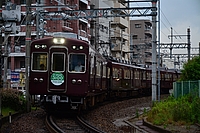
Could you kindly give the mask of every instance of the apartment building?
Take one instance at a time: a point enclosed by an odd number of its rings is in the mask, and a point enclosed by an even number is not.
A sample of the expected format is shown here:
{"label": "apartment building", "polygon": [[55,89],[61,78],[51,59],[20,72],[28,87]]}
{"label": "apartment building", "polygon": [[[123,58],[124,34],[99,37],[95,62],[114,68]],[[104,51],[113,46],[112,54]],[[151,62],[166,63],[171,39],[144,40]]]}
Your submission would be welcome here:
{"label": "apartment building", "polygon": [[[110,22],[110,27],[111,27],[110,31],[111,31],[110,35],[111,49],[112,56],[118,59],[123,60],[130,60],[129,52],[130,46],[129,39],[130,41],[130,31],[129,26],[130,24],[129,17],[114,17]],[[118,8],[128,8],[128,6],[126,2],[125,1],[127,0],[108,0],[110,1],[102,0],[106,3],[111,7]],[[122,10],[119,14],[125,14]]]}
{"label": "apartment building", "polygon": [[[48,36],[52,36],[55,33],[61,33],[67,37],[68,36],[72,36],[90,43],[90,37],[91,39],[90,30],[90,20],[85,19],[69,20],[58,20],[54,21],[50,20],[44,20],[41,18],[37,18],[37,16],[38,10],[51,11],[71,10],[75,10],[90,9],[90,1],[86,0],[32,0],[31,2],[31,6],[40,6],[45,7],[43,8],[31,8],[32,17],[31,28],[31,39],[33,40],[39,38]],[[21,7],[21,21],[16,23],[17,30],[18,32],[14,34],[12,33],[3,33],[4,39],[3,41],[7,41],[8,51],[8,58],[7,65],[8,63],[7,75],[6,73],[8,84],[8,89],[9,87],[16,88],[21,88],[25,87],[25,48],[26,26],[26,0],[22,0],[18,1],[14,0],[11,0],[9,4],[8,3],[4,1],[3,4],[3,10],[6,10],[6,5],[12,5],[9,7],[15,7],[15,5],[20,5]],[[66,8],[59,8],[59,5],[67,5]],[[47,6],[55,6],[55,8],[45,8]],[[5,49],[4,47],[2,53],[6,53]],[[8,39],[7,40],[6,35],[9,35]]]}
{"label": "apartment building", "polygon": [[130,33],[131,37],[130,42],[131,40],[130,50],[132,51],[131,54],[131,61],[134,63],[138,64],[142,64],[151,65],[152,59],[152,47],[151,43],[152,37],[152,24],[150,20],[143,19],[145,20],[130,20]]}
{"label": "apartment building", "polygon": [[[110,36],[111,24],[110,24],[113,20],[113,18],[109,17],[108,18],[102,17],[98,17],[100,18],[95,18],[91,19],[91,44],[94,45],[95,45],[96,49],[103,55],[107,56],[111,56],[110,38]],[[104,8],[110,8],[110,6],[106,3],[102,1],[104,0],[91,0],[91,5],[90,7],[95,9]]]}
{"label": "apartment building", "polygon": [[[31,38],[32,40],[48,36],[51,36],[56,33],[61,33],[67,37],[72,37],[72,36],[85,41],[94,45],[98,51],[104,55],[114,57],[118,59],[125,60],[130,60],[129,53],[129,36],[130,32],[129,27],[129,17],[114,17],[89,19],[79,18],[81,19],[71,20],[66,19],[64,20],[44,20],[40,18],[38,14],[40,10],[47,12],[51,11],[53,12],[65,10],[79,10],[95,8],[108,8],[112,7],[117,8],[126,8],[125,0],[98,0],[100,1],[92,0],[32,0],[31,3],[32,8],[31,9],[32,18],[31,19]],[[17,88],[21,88],[25,87],[25,49],[26,27],[26,0],[13,0],[9,1],[3,0],[3,10],[7,10],[6,8],[7,6],[15,8],[15,5],[20,5],[21,14],[20,18],[22,19],[18,22],[16,24],[17,33],[3,33],[4,41],[7,41],[8,51],[7,69],[6,78],[8,82],[8,87]],[[64,5],[66,6],[64,8],[58,7]],[[4,46],[3,53],[6,53]],[[119,14],[125,14],[123,11]],[[55,17],[60,17],[58,16],[52,16]],[[8,38],[5,37],[8,36]]]}

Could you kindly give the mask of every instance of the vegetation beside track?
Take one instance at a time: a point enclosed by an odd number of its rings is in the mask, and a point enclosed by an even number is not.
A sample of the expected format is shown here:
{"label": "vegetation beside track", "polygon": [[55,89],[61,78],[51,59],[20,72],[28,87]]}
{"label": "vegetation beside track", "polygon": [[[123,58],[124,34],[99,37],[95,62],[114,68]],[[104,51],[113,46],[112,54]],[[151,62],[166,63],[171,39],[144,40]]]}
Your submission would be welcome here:
{"label": "vegetation beside track", "polygon": [[2,105],[1,104],[2,108],[2,115],[5,116],[9,115],[9,112],[13,113],[17,112],[21,112],[25,111],[26,107],[26,101],[24,96],[23,93],[15,89],[1,89]]}
{"label": "vegetation beside track", "polygon": [[147,118],[147,120],[155,125],[162,125],[166,126],[170,124],[177,125],[189,125],[197,123],[200,123],[200,98],[199,98],[196,96],[189,94],[184,96],[177,98],[176,100],[173,96],[168,97],[166,100],[159,102],[155,102],[151,110],[147,113],[146,112]]}

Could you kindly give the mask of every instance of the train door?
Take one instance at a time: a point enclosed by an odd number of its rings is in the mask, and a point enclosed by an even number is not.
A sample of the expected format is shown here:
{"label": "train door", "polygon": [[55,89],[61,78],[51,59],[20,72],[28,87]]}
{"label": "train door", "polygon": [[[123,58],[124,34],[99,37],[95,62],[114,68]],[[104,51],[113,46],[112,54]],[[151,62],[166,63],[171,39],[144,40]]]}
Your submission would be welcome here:
{"label": "train door", "polygon": [[66,80],[67,82],[67,73],[66,71],[68,70],[66,65],[68,61],[67,60],[67,49],[64,47],[52,47],[49,52],[50,53],[49,56],[49,74],[49,84],[48,91],[61,92],[65,92],[67,89]]}

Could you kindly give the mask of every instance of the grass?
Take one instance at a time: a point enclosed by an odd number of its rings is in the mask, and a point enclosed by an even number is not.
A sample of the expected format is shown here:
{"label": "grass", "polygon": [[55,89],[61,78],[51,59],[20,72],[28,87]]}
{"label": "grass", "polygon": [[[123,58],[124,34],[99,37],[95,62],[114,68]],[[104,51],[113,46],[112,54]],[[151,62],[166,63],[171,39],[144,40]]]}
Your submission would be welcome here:
{"label": "grass", "polygon": [[8,108],[2,108],[2,113],[3,117],[6,116],[10,115],[9,114],[10,111],[12,114],[17,112],[15,111],[14,110],[7,107]]}

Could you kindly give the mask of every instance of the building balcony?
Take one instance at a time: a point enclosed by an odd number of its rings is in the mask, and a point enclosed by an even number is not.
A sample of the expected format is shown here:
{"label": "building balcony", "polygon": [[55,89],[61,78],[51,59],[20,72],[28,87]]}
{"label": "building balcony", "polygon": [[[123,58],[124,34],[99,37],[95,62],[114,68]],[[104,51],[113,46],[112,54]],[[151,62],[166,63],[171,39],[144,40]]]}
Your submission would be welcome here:
{"label": "building balcony", "polygon": [[64,32],[69,32],[73,31],[73,28],[66,26],[62,26],[63,33]]}
{"label": "building balcony", "polygon": [[115,16],[114,21],[116,24],[117,25],[121,27],[125,28],[129,27],[129,23],[128,20],[121,17],[116,17]]}
{"label": "building balcony", "polygon": [[150,57],[146,58],[145,57],[145,62],[148,63],[152,62],[152,58]]}
{"label": "building balcony", "polygon": [[80,1],[88,5],[88,0],[78,0]]}
{"label": "building balcony", "polygon": [[[8,54],[9,52],[8,56],[10,57],[14,57],[12,56],[16,57],[25,56],[25,45],[20,45],[22,46],[15,46],[13,50],[11,50],[11,47],[8,47]],[[4,47],[2,47],[2,51],[3,55],[5,55],[5,51]]]}
{"label": "building balcony", "polygon": [[79,34],[77,35],[84,37],[88,37],[87,34],[87,32],[83,30],[79,30]]}
{"label": "building balcony", "polygon": [[[88,20],[84,18],[80,18],[79,21],[81,21],[85,23],[88,23]],[[85,17],[86,17],[86,16],[85,12],[81,12],[81,15],[79,16]]]}
{"label": "building balcony", "polygon": [[123,37],[123,39],[128,40],[129,40],[129,34],[126,32],[122,31]]}
{"label": "building balcony", "polygon": [[117,8],[127,8],[125,6],[120,3],[114,3],[114,7]]}
{"label": "building balcony", "polygon": [[88,38],[92,37],[88,35],[90,34],[87,34],[87,32],[83,30],[79,30],[78,37],[79,35],[79,39],[83,40],[88,42],[90,40]]}
{"label": "building balcony", "polygon": [[117,27],[113,29],[113,32],[112,30],[110,36],[112,37],[119,38],[123,38],[123,40],[129,40],[129,34],[126,32],[122,31],[122,29],[121,29]]}
{"label": "building balcony", "polygon": [[128,52],[129,50],[128,43],[126,42],[121,42],[123,43],[119,42],[116,44],[114,44],[111,50],[113,51],[117,51]]}
{"label": "building balcony", "polygon": [[152,49],[147,49],[146,48],[145,53],[152,53]]}

